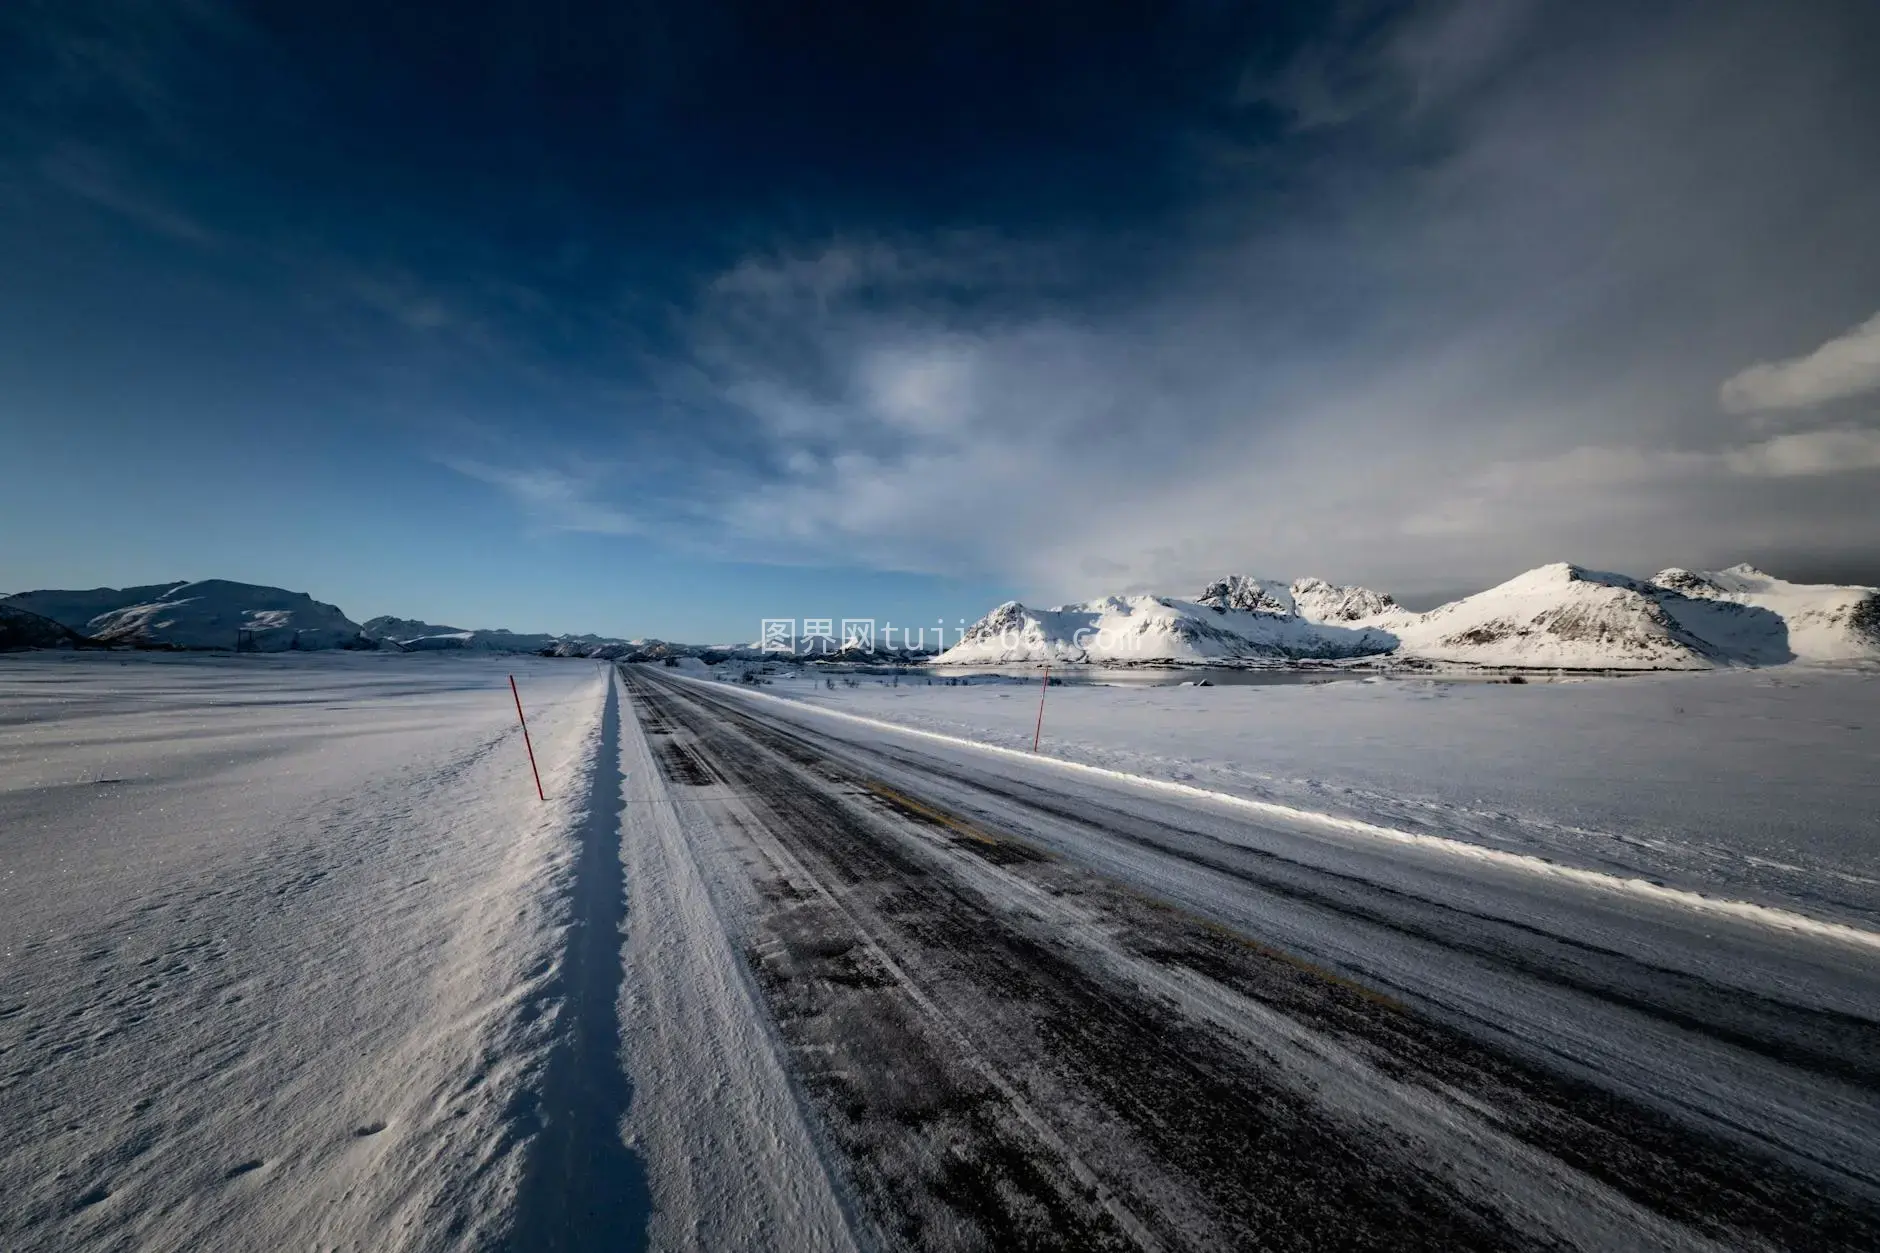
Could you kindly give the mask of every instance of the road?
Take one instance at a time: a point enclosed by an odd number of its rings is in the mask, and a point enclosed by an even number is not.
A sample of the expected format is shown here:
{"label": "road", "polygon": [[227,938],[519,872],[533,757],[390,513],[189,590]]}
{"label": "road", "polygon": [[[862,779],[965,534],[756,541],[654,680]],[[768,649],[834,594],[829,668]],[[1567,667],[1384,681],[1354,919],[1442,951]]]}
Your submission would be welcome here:
{"label": "road", "polygon": [[884,730],[643,665],[620,669],[638,732],[705,863],[722,868],[712,892],[856,1242],[890,1248],[1880,1248],[1880,952],[1865,943],[1452,856]]}

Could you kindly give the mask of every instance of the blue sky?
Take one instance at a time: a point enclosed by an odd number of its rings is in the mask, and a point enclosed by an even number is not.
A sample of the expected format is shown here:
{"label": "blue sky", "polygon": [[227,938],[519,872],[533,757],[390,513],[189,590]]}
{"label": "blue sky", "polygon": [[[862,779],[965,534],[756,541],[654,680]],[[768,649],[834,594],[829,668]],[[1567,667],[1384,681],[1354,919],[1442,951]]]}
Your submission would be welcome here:
{"label": "blue sky", "polygon": [[1012,595],[1039,602],[1144,587],[1183,594],[1225,571],[1366,581],[1416,602],[1561,558],[1635,571],[1751,560],[1801,578],[1880,576],[1880,431],[1860,333],[1880,305],[1880,175],[1873,152],[1880,15],[1858,4],[1438,4],[971,6],[592,5],[292,6],[199,1],[8,5],[0,42],[0,590],[220,576],[305,589],[361,618],[387,612],[465,625],[734,640],[767,615],[957,621]]}

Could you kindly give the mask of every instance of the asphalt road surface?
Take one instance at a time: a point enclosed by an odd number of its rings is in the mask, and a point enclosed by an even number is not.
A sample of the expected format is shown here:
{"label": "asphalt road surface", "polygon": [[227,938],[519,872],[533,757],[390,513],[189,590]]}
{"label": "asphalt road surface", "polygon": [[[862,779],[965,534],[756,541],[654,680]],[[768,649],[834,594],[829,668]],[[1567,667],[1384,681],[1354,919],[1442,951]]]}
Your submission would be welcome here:
{"label": "asphalt road surface", "polygon": [[1595,888],[1569,878],[1469,860],[887,731],[645,666],[622,666],[630,708],[672,795],[700,808],[751,884],[733,936],[859,1241],[887,1248],[1880,1248],[1880,952],[1857,941]]}

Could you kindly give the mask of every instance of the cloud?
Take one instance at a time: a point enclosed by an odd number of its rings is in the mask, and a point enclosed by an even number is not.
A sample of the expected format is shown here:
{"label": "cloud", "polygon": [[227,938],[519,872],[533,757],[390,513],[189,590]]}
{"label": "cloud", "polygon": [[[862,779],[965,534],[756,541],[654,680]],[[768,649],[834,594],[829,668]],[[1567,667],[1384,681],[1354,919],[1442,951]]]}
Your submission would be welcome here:
{"label": "cloud", "polygon": [[1784,361],[1757,363],[1723,382],[1718,396],[1724,408],[1734,414],[1806,408],[1880,389],[1880,313],[1860,325],[1828,341],[1810,353]]}
{"label": "cloud", "polygon": [[521,508],[534,523],[553,531],[615,535],[639,535],[644,528],[630,514],[593,498],[593,483],[555,469],[539,467],[504,467],[470,459],[446,458],[441,463],[459,474],[492,485]]}
{"label": "cloud", "polygon": [[1649,14],[1619,35],[1583,26],[1573,5],[1537,10],[1505,28],[1478,7],[1439,5],[1384,38],[1398,99],[1441,100],[1412,118],[1393,108],[1336,109],[1365,159],[1325,152],[1320,135],[1281,137],[1315,152],[1275,193],[1260,162],[1247,186],[1221,187],[1158,238],[1119,240],[1108,254],[1088,241],[883,233],[752,253],[703,286],[686,326],[695,402],[742,414],[758,469],[715,490],[724,548],[762,560],[835,560],[896,569],[1000,577],[1043,599],[1147,586],[1176,591],[1229,570],[1365,581],[1399,591],[1452,588],[1565,557],[1639,570],[1828,548],[1880,531],[1880,494],[1846,486],[1874,473],[1865,432],[1748,442],[1715,424],[1715,381],[1769,342],[1880,285],[1865,239],[1880,204],[1880,172],[1846,160],[1880,101],[1842,55],[1836,12],[1776,15],[1752,5]]}
{"label": "cloud", "polygon": [[1786,434],[1724,454],[1727,464],[1738,474],[1762,477],[1790,477],[1856,473],[1880,468],[1880,430],[1846,428]]}
{"label": "cloud", "polygon": [[1277,66],[1255,63],[1242,74],[1236,94],[1238,104],[1264,103],[1280,110],[1299,131],[1323,130],[1391,113],[1406,118],[1443,105],[1468,92],[1505,61],[1535,15],[1535,0],[1440,0],[1411,9],[1399,22],[1380,24],[1366,6],[1349,3],[1334,7],[1331,31],[1294,53]]}

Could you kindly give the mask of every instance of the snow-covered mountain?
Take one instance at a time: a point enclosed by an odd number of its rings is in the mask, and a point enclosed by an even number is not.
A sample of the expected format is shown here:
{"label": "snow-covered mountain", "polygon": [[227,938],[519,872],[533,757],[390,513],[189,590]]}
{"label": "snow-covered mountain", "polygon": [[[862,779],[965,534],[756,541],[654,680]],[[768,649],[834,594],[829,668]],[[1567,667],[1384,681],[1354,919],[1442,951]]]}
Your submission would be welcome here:
{"label": "snow-covered mountain", "polygon": [[363,627],[364,634],[376,641],[408,651],[428,651],[462,649],[497,652],[541,654],[565,657],[615,658],[633,653],[644,643],[594,635],[559,635],[544,633],[517,633],[502,629],[467,629],[384,615],[368,620]]}
{"label": "snow-covered mountain", "polygon": [[938,661],[943,664],[1038,662],[1126,664],[1296,660],[1384,656],[1502,667],[1601,669],[1689,669],[1808,660],[1880,659],[1880,593],[1870,588],[1788,584],[1745,565],[1706,575],[1671,569],[1648,581],[1558,562],[1532,570],[1502,584],[1420,615],[1404,609],[1386,594],[1307,578],[1289,584],[1237,575],[1210,583],[1194,602],[1147,595],[1118,596],[1044,611],[1008,601],[974,625]]}
{"label": "snow-covered mountain", "polygon": [[1407,614],[1390,595],[1362,587],[1333,585],[1320,579],[1308,577],[1295,581],[1289,589],[1297,612],[1310,620],[1322,622],[1351,622],[1386,619],[1396,615]]}
{"label": "snow-covered mountain", "polygon": [[429,623],[419,620],[383,615],[366,620],[362,625],[362,632],[372,639],[397,643],[430,636],[464,634],[464,628]]}
{"label": "snow-covered mountain", "polygon": [[1651,582],[1692,600],[1703,601],[1717,607],[1738,606],[1751,611],[1765,611],[1781,618],[1786,628],[1785,646],[1797,659],[1831,661],[1872,658],[1880,654],[1880,591],[1869,587],[1790,583],[1743,563],[1720,571],[1704,573],[1674,568],[1660,572]]}
{"label": "snow-covered mountain", "polygon": [[961,642],[935,659],[942,664],[990,664],[1033,661],[1092,662],[1119,664],[1348,658],[1389,652],[1398,642],[1387,630],[1375,624],[1321,622],[1300,613],[1286,585],[1239,577],[1209,586],[1204,600],[1186,601],[1149,595],[1114,596],[1051,610],[1037,610],[1009,601],[966,630]]}
{"label": "snow-covered mountain", "polygon": [[42,590],[19,593],[0,598],[0,603],[50,619],[80,634],[86,634],[93,620],[133,605],[160,601],[173,590],[187,585],[187,580],[123,588],[97,588],[81,590]]}
{"label": "snow-covered mountain", "polygon": [[[1678,593],[1622,575],[1585,569],[1565,562],[1536,568],[1504,583],[1402,622],[1397,631],[1400,655],[1497,666],[1596,668],[1703,668],[1715,663],[1723,650],[1693,632],[1664,602],[1683,599]],[[1755,660],[1788,660],[1770,655]]]}
{"label": "snow-covered mountain", "polygon": [[38,614],[101,642],[186,649],[246,649],[269,651],[375,647],[357,624],[332,605],[283,589],[219,579],[133,588],[29,592],[6,598],[4,604]]}

